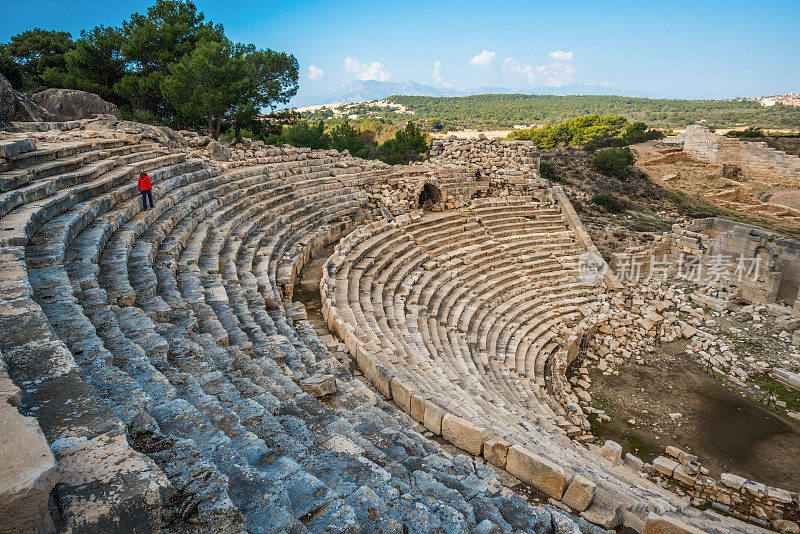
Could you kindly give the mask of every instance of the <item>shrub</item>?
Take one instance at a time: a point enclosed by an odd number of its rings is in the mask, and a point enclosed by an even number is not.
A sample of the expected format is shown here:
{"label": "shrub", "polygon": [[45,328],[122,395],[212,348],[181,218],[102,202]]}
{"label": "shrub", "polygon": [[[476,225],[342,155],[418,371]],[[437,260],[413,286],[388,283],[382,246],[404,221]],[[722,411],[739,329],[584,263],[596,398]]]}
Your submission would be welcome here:
{"label": "shrub", "polygon": [[731,137],[735,137],[747,139],[754,138],[761,138],[766,137],[762,129],[757,127],[749,127],[742,131],[729,131],[725,136]]}
{"label": "shrub", "polygon": [[283,135],[288,143],[296,147],[306,147],[314,149],[326,149],[330,147],[330,136],[325,133],[324,121],[320,121],[313,125],[306,121],[302,121],[285,128]]}
{"label": "shrub", "polygon": [[609,213],[622,213],[626,209],[623,203],[617,198],[615,196],[603,193],[597,193],[592,198],[592,203],[602,207]]}
{"label": "shrub", "polygon": [[546,161],[542,161],[539,166],[540,176],[545,179],[555,182],[560,182],[561,179],[556,170],[554,165]]}
{"label": "shrub", "polygon": [[397,132],[394,138],[387,141],[379,146],[379,156],[381,160],[392,165],[401,164],[407,164],[413,161],[419,161],[426,158],[429,148],[426,140],[422,132],[413,122],[409,122],[404,129]]}
{"label": "shrub", "polygon": [[635,162],[635,156],[630,148],[626,147],[624,148],[608,148],[601,150],[592,158],[591,163],[595,169],[605,175],[609,176],[622,177],[625,170]]}

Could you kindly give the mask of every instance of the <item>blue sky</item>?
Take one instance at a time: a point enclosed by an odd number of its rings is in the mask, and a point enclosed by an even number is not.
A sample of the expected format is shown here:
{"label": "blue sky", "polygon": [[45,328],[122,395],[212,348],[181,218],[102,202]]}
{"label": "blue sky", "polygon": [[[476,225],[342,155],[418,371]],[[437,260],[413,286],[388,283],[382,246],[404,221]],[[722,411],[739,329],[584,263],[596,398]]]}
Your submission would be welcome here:
{"label": "blue sky", "polygon": [[[572,84],[597,84],[627,90],[641,90],[677,98],[722,98],[800,92],[800,1],[572,1],[390,2],[368,1],[272,2],[196,0],[196,5],[210,19],[223,24],[230,39],[295,54],[301,65],[301,93],[326,94],[355,79],[406,80],[457,89],[478,86],[530,87]],[[77,36],[81,29],[101,24],[117,25],[133,11],[145,11],[150,2],[65,1],[39,0],[34,7],[24,2],[6,2],[0,26],[0,41],[33,26],[67,30]]]}

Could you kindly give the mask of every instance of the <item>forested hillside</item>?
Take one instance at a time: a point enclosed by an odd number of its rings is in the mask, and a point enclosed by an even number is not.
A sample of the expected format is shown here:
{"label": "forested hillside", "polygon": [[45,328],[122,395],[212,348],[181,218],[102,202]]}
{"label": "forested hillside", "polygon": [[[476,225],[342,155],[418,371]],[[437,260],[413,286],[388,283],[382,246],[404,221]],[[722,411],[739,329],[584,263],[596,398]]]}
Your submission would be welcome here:
{"label": "forested hillside", "polygon": [[[800,107],[777,105],[763,108],[759,103],[745,100],[677,100],[606,96],[584,96],[514,95],[493,94],[462,97],[439,97],[395,96],[388,98],[390,102],[401,104],[415,113],[411,116],[415,121],[441,121],[447,129],[470,128],[509,128],[515,125],[561,121],[585,115],[620,115],[631,121],[642,121],[654,127],[669,128],[678,128],[697,123],[718,127],[757,126],[764,128],[800,128]],[[397,117],[408,120],[409,115]]]}

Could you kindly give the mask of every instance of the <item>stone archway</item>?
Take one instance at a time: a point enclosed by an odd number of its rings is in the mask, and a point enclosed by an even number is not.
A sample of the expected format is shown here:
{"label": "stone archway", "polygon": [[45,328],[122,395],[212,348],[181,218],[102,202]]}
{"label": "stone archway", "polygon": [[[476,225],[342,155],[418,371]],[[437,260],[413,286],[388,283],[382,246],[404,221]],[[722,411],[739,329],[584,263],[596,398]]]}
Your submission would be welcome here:
{"label": "stone archway", "polygon": [[441,203],[443,199],[443,194],[439,187],[429,182],[424,182],[416,194],[416,208],[427,209],[433,205]]}

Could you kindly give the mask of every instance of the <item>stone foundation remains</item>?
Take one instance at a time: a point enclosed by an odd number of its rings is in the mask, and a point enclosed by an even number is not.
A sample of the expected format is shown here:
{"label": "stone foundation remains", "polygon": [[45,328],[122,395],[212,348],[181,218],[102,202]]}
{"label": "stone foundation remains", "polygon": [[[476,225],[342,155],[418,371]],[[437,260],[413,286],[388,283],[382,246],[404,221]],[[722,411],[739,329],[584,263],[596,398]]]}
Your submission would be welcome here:
{"label": "stone foundation remains", "polygon": [[686,133],[664,140],[676,144],[682,144],[684,152],[698,160],[710,163],[737,165],[750,174],[757,180],[770,183],[792,187],[800,187],[800,158],[771,148],[762,142],[746,141],[723,136],[701,126],[694,125],[686,128]]}

